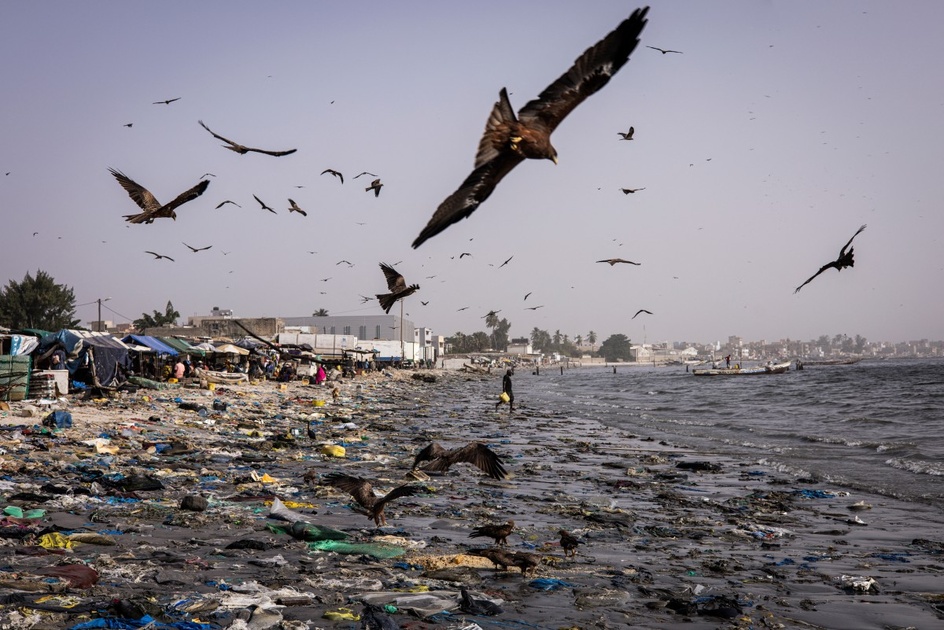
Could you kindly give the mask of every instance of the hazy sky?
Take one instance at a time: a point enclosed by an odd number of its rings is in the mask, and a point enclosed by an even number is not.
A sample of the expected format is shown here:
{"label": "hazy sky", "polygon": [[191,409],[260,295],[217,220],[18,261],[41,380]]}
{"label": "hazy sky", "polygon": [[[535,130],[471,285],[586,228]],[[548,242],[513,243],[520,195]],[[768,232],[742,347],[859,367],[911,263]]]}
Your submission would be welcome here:
{"label": "hazy sky", "polygon": [[[109,297],[102,317],[123,323],[172,302],[185,318],[220,306],[244,317],[309,315],[320,307],[334,315],[383,313],[376,301],[362,305],[360,297],[387,291],[378,262],[389,262],[421,290],[405,302],[411,321],[445,335],[484,329],[483,315],[493,308],[512,323],[511,336],[526,336],[535,327],[571,335],[626,333],[634,342],[677,340],[711,342],[735,334],[751,340],[861,334],[870,340],[944,339],[944,176],[944,38],[940,37],[944,5],[936,0],[904,2],[654,2],[638,49],[611,82],[573,111],[552,136],[561,162],[527,161],[517,167],[475,213],[415,250],[409,246],[436,208],[468,176],[488,113],[503,86],[517,110],[638,7],[634,2],[535,2],[7,2],[0,13],[3,97],[0,103],[0,283],[42,270],[74,289],[78,305]],[[108,172],[118,168],[165,203],[212,172],[206,194],[178,209],[178,219],[133,226],[122,219],[139,209]],[[828,271],[794,295],[794,288],[832,259],[862,223],[869,227],[855,239],[855,268]],[[200,119],[220,135],[257,148],[299,150],[283,158],[230,152],[198,125]],[[364,190],[373,177],[352,178],[362,170],[378,174],[385,185],[378,199]],[[642,266],[596,264],[610,256],[631,259]],[[307,218],[287,211],[289,197],[309,212]],[[96,319],[96,306],[78,307],[83,322]],[[345,183],[321,172],[328,167],[343,172]],[[279,212],[261,210],[253,193]],[[644,45],[684,51],[664,55]],[[632,124],[635,140],[618,140]],[[155,261],[145,249],[175,258]],[[193,254],[184,244],[213,248]],[[624,196],[620,187],[646,188]],[[654,313],[630,319],[642,307]]]}

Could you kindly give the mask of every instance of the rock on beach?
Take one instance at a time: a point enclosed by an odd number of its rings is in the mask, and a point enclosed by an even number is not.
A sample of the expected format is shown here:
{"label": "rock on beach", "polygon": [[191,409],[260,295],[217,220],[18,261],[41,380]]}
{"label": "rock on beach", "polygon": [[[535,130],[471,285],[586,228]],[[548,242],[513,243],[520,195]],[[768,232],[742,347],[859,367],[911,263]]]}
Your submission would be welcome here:
{"label": "rock on beach", "polygon": [[[538,628],[643,627],[832,628],[933,627],[942,620],[940,513],[881,497],[851,495],[827,484],[785,475],[762,465],[648,440],[632,432],[558,414],[556,409],[528,400],[529,375],[516,380],[516,412],[493,408],[500,375],[404,370],[331,382],[331,387],[268,383],[218,386],[215,391],[186,388],[85,400],[73,395],[58,404],[72,415],[72,427],[43,426],[39,417],[22,416],[16,402],[0,413],[0,554],[0,628],[140,627],[152,620],[156,628],[351,628],[370,603],[372,615],[415,628],[454,628],[510,622]],[[463,463],[444,473],[409,474],[414,455],[433,440],[451,448],[479,440],[500,455],[510,475],[498,481]],[[406,482],[423,486],[418,494],[395,499],[386,506],[388,526],[381,528],[355,509],[353,497],[318,482],[332,471],[366,478],[381,495]],[[491,542],[468,537],[476,525],[515,520],[506,551],[541,560],[532,573],[476,555]],[[476,600],[492,602],[502,613],[486,619],[459,611],[462,587]],[[559,541],[562,528],[581,540],[575,556],[566,558]]]}

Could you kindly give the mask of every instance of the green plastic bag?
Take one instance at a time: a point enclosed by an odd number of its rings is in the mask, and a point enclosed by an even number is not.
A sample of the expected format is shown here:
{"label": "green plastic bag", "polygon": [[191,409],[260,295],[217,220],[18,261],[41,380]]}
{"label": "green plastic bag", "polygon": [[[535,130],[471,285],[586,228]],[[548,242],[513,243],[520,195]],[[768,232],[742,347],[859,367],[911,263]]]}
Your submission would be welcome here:
{"label": "green plastic bag", "polygon": [[323,540],[307,544],[310,550],[327,551],[332,551],[343,554],[362,554],[381,559],[391,558],[400,556],[406,553],[404,549],[391,544],[381,543],[351,543],[333,540]]}

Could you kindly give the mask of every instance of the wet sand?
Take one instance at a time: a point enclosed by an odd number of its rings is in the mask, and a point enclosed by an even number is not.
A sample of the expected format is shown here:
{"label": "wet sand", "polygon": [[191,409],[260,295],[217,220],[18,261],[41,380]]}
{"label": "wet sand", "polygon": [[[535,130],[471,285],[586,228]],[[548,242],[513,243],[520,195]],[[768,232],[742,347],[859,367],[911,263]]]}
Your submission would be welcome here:
{"label": "wet sand", "polygon": [[[98,619],[140,628],[151,615],[159,627],[304,628],[358,627],[364,601],[395,603],[391,618],[405,628],[520,626],[542,628],[719,628],[932,628],[944,620],[942,513],[882,497],[846,493],[815,480],[791,478],[753,462],[738,462],[579,419],[558,417],[553,410],[528,406],[526,377],[516,380],[517,410],[493,410],[501,377],[437,371],[365,376],[339,382],[340,398],[334,402],[329,388],[290,383],[283,392],[274,383],[203,389],[147,390],[109,400],[84,401],[70,395],[73,428],[40,432],[41,417],[19,418],[20,402],[0,420],[0,490],[7,506],[46,510],[41,519],[8,519],[3,523],[0,625],[13,628],[67,628]],[[453,448],[476,439],[502,456],[510,477],[496,482],[465,463],[420,482],[407,476],[415,453],[432,440]],[[421,483],[424,493],[389,503],[386,528],[351,510],[349,495],[302,479],[337,471],[365,477],[383,492],[403,483]],[[468,537],[474,526],[511,519],[517,524],[508,548],[542,556],[534,577],[500,569],[467,551],[489,547],[489,539]],[[347,532],[347,542],[368,544],[356,553],[312,550],[309,542],[290,536],[291,522],[270,517],[273,496],[289,507],[289,517]],[[499,603],[505,612],[495,617],[466,615],[457,608],[459,586]],[[83,565],[92,585],[48,576],[56,565]],[[581,539],[576,558],[564,558],[557,533],[562,527]],[[206,511],[180,509],[187,494],[207,498]],[[344,446],[344,458],[321,454],[325,444]],[[207,408],[206,415],[181,408],[175,398]],[[431,613],[452,603],[452,609],[419,619],[409,607]],[[435,384],[412,379],[412,374],[435,374]],[[132,490],[151,481],[162,488]],[[213,411],[213,401],[228,405],[225,411]],[[314,439],[305,430],[313,417]]]}

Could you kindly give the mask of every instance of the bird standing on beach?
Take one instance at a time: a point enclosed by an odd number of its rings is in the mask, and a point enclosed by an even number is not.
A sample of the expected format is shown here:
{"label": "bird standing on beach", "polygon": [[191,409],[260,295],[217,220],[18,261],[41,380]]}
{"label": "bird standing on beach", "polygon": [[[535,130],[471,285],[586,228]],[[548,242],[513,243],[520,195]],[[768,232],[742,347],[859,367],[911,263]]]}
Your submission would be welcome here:
{"label": "bird standing on beach", "polygon": [[621,140],[633,140],[634,131],[634,127],[632,125],[626,133],[622,132],[616,132],[621,136]]}
{"label": "bird standing on beach", "polygon": [[385,505],[395,499],[407,496],[413,496],[422,490],[422,486],[405,484],[395,488],[382,497],[375,495],[371,484],[363,478],[336,472],[324,476],[323,485],[329,485],[350,494],[355,501],[362,509],[358,511],[372,519],[378,527],[386,525],[384,510]]}
{"label": "bird standing on beach", "polygon": [[249,147],[236,143],[217,134],[211,130],[201,121],[197,122],[214,137],[219,140],[225,143],[224,147],[240,154],[245,154],[249,152],[255,152],[277,157],[291,154],[297,151],[297,149],[293,149],[281,151],[273,151]]}
{"label": "bird standing on beach", "polygon": [[369,191],[374,190],[375,197],[379,197],[380,190],[383,186],[380,179],[374,179],[371,184],[371,185],[365,188],[365,191]]}
{"label": "bird standing on beach", "polygon": [[798,292],[800,289],[829,268],[834,268],[841,272],[842,269],[848,267],[854,267],[854,248],[850,247],[853,239],[867,227],[864,223],[842,248],[837,259],[822,266],[816,273],[795,289],[794,293]]}
{"label": "bird standing on beach", "polygon": [[562,528],[559,532],[560,538],[560,545],[566,557],[569,556],[576,556],[577,551],[577,547],[581,544],[579,540],[571,534]]}
{"label": "bird standing on beach", "polygon": [[595,261],[598,263],[608,263],[611,267],[619,263],[629,264],[638,266],[642,263],[638,263],[624,259],[620,258],[611,258]]}
{"label": "bird standing on beach", "polygon": [[128,222],[138,224],[142,223],[151,224],[155,218],[171,218],[176,221],[176,208],[202,195],[209,184],[209,180],[203,180],[195,186],[179,195],[167,204],[160,204],[151,192],[116,169],[109,168],[109,171],[126,191],[131,198],[143,211],[139,214],[123,216]]}
{"label": "bird standing on beach", "polygon": [[407,286],[404,278],[391,265],[384,263],[379,264],[385,276],[390,293],[384,294],[378,294],[375,296],[379,301],[382,308],[389,313],[395,302],[408,296],[420,289],[419,285],[415,284]]}
{"label": "bird standing on beach", "polygon": [[472,442],[463,447],[447,450],[437,443],[433,442],[420,451],[415,457],[412,470],[416,470],[422,462],[431,462],[421,469],[425,472],[446,472],[455,463],[470,463],[493,478],[500,480],[505,478],[507,474],[500,457],[485,445],[477,442]]}
{"label": "bird standing on beach", "polygon": [[468,538],[487,537],[494,539],[496,545],[503,546],[507,545],[507,537],[514,531],[515,524],[513,519],[501,524],[488,524],[473,529]]}
{"label": "bird standing on beach", "polygon": [[473,170],[457,190],[443,201],[411,245],[415,248],[460,220],[469,217],[492,193],[500,181],[516,166],[525,159],[548,159],[557,164],[557,152],[550,141],[550,136],[567,115],[588,97],[600,90],[627,61],[638,44],[640,34],[646,24],[647,8],[637,10],[601,40],[578,57],[571,68],[541,92],[538,98],[527,103],[515,114],[504,87],[488,118],[484,134],[480,141]]}

